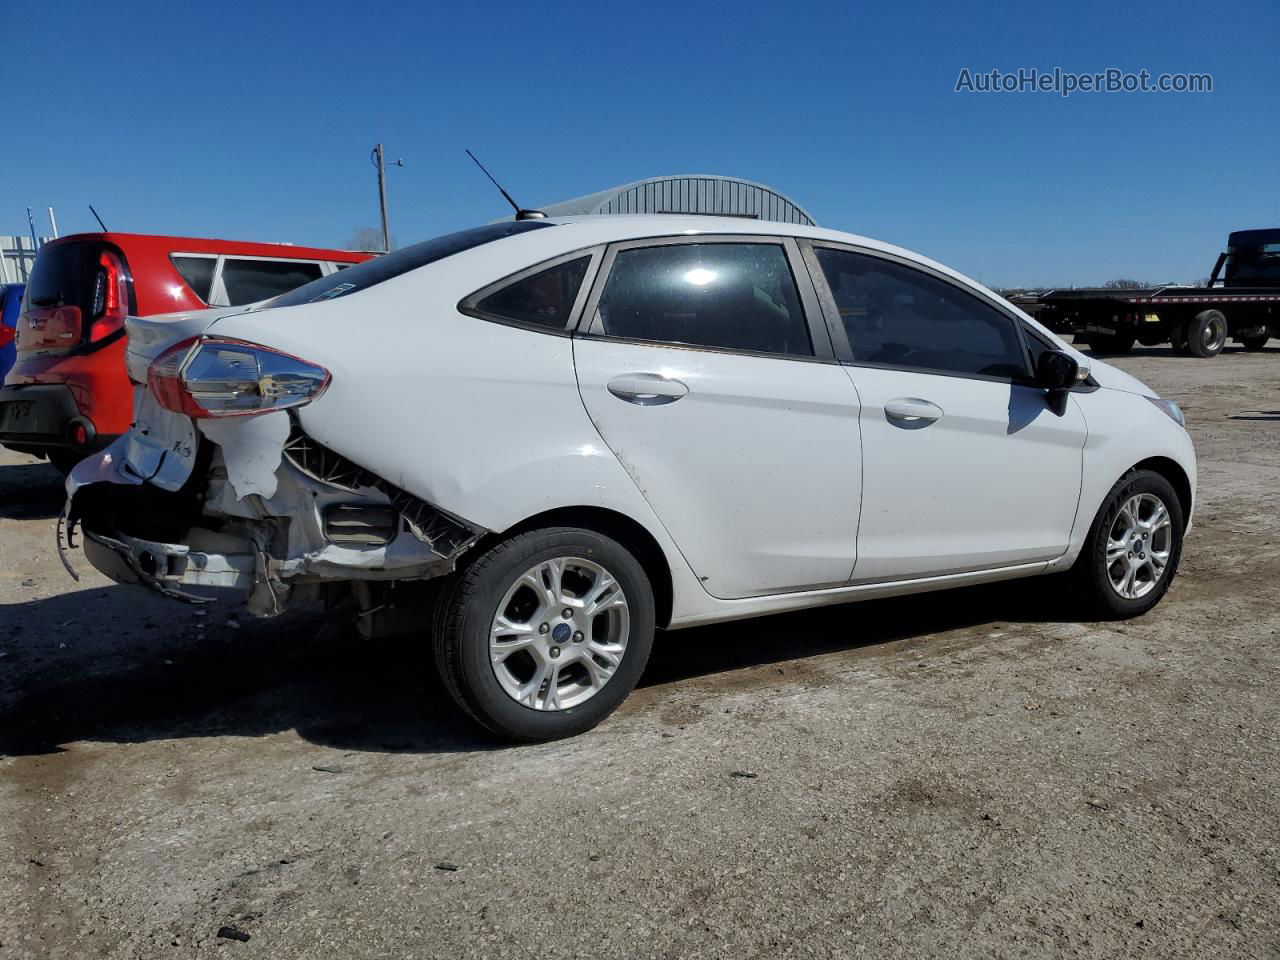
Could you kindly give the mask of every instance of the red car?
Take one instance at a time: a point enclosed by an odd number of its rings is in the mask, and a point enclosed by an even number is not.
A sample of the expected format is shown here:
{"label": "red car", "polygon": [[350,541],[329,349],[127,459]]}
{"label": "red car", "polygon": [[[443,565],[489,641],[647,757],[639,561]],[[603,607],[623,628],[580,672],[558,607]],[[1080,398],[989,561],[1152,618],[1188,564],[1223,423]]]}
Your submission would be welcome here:
{"label": "red car", "polygon": [[26,287],[16,335],[17,358],[0,391],[0,443],[12,449],[45,456],[63,471],[126,431],[132,419],[132,388],[125,370],[125,317],[248,304],[274,297],[310,281],[370,258],[373,254],[275,244],[113,233],[67,235],[42,247]]}

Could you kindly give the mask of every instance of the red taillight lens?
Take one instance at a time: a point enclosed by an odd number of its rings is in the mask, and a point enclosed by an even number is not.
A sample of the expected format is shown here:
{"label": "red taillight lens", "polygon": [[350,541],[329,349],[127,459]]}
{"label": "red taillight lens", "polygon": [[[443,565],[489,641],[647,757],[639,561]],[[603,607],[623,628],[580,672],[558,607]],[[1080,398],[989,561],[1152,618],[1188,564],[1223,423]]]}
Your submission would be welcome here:
{"label": "red taillight lens", "polygon": [[0,323],[0,350],[15,340],[16,336],[15,328]]}
{"label": "red taillight lens", "polygon": [[200,337],[183,341],[170,348],[154,360],[148,369],[148,388],[162,407],[195,418],[252,415],[304,405],[319,396],[327,386],[330,376],[326,369],[281,352],[255,344],[210,337]]}
{"label": "red taillight lens", "polygon": [[128,311],[128,278],[122,262],[116,254],[105,250],[100,254],[93,295],[92,310],[92,321],[89,333],[89,342],[95,342],[104,338],[122,327]]}

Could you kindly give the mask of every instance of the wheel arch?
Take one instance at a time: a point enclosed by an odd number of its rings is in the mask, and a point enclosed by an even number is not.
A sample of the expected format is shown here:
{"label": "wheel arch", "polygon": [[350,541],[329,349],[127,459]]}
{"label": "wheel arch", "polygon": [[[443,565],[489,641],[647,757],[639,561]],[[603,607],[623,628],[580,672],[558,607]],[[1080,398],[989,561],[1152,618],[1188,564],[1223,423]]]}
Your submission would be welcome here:
{"label": "wheel arch", "polygon": [[1148,470],[1162,476],[1170,483],[1178,497],[1183,514],[1184,523],[1190,520],[1194,503],[1194,496],[1190,479],[1185,470],[1174,460],[1167,457],[1158,456],[1145,459],[1133,465],[1129,471]]}
{"label": "wheel arch", "polygon": [[581,505],[555,508],[531,516],[499,533],[489,534],[482,538],[468,554],[479,556],[488,546],[510,537],[536,529],[557,526],[581,527],[613,538],[633,552],[649,579],[654,595],[656,625],[665,628],[672,618],[674,588],[671,569],[660,543],[642,524],[627,515],[605,507]]}

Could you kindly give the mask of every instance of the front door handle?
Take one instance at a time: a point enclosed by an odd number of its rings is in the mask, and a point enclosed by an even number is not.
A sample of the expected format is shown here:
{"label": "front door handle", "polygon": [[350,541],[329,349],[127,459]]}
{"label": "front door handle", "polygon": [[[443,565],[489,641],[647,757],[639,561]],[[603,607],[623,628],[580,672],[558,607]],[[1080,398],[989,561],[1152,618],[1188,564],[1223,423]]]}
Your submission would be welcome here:
{"label": "front door handle", "polygon": [[638,373],[624,375],[611,379],[607,384],[608,391],[614,396],[627,402],[643,406],[669,404],[689,394],[689,387],[679,380],[667,378],[655,373]]}
{"label": "front door handle", "polygon": [[893,425],[908,429],[917,429],[931,425],[943,416],[943,410],[935,404],[919,398],[898,398],[886,402],[884,406],[886,417]]}

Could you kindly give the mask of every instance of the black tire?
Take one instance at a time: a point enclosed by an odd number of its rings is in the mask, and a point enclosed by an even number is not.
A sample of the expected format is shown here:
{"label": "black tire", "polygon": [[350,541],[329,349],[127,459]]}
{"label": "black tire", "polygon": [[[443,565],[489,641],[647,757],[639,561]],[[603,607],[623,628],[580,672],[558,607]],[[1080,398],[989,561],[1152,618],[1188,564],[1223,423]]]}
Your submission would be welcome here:
{"label": "black tire", "polygon": [[[1154,607],[1168,590],[1176,574],[1181,555],[1185,522],[1181,504],[1173,487],[1163,476],[1151,471],[1140,470],[1128,473],[1115,484],[1105,499],[1091,527],[1083,548],[1072,569],[1072,573],[1091,612],[1103,619],[1125,619],[1142,615]],[[1122,509],[1131,499],[1141,494],[1148,494],[1158,498],[1168,511],[1170,522],[1167,562],[1153,586],[1141,596],[1133,598],[1123,597],[1113,586],[1107,556],[1109,536],[1116,524]],[[1113,562],[1124,563],[1123,558]]]}
{"label": "black tire", "polygon": [[1173,321],[1170,330],[1169,341],[1175,353],[1182,356],[1190,356],[1187,346],[1187,333],[1191,318],[1185,318]]}
{"label": "black tire", "polygon": [[1121,355],[1129,353],[1132,349],[1136,339],[1133,335],[1119,334],[1111,335],[1095,334],[1090,337],[1089,343],[1095,353],[1114,355]]}
{"label": "black tire", "polygon": [[1239,341],[1246,351],[1257,352],[1264,349],[1270,338],[1269,334],[1265,334],[1256,336],[1240,337]]}
{"label": "black tire", "polygon": [[[507,739],[525,742],[545,741],[576,735],[595,727],[617,708],[634,687],[643,672],[651,650],[655,626],[655,609],[652,588],[643,567],[631,552],[611,538],[587,529],[560,527],[525,532],[493,546],[446,581],[436,605],[434,641],[437,668],[455,701],[481,725]],[[566,709],[536,709],[518,702],[501,684],[491,658],[489,639],[498,606],[524,573],[540,563],[558,558],[580,558],[602,566],[617,581],[626,600],[629,619],[624,651],[612,675],[589,699]],[[577,639],[560,643],[568,650]],[[565,666],[575,666],[566,657]]]}
{"label": "black tire", "polygon": [[1220,310],[1204,310],[1194,317],[1187,328],[1187,340],[1186,349],[1190,355],[1205,358],[1215,357],[1221,352],[1226,343],[1228,335],[1228,325],[1224,315]]}

